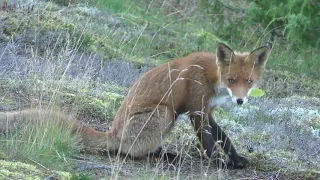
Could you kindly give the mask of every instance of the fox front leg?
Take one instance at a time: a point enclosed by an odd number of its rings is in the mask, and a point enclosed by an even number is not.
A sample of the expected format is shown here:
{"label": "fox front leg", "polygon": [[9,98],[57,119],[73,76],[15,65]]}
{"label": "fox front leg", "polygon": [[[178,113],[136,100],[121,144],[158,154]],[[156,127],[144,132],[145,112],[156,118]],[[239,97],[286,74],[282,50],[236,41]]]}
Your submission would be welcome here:
{"label": "fox front leg", "polygon": [[228,136],[226,134],[219,126],[215,121],[212,116],[210,112],[208,115],[209,123],[211,130],[212,137],[215,142],[222,142],[221,145],[221,146],[226,154],[229,156],[230,162],[228,162],[228,166],[230,167],[230,166],[234,168],[244,168],[249,162],[246,158],[238,154],[236,150]]}
{"label": "fox front leg", "polygon": [[212,158],[217,166],[220,168],[221,168],[225,167],[226,163],[224,163],[220,156],[220,155],[216,148],[214,139],[213,139],[211,127],[207,118],[200,115],[191,115],[190,118],[194,127],[195,132],[196,131],[198,138],[202,145],[203,151],[204,149],[205,154],[208,158]]}

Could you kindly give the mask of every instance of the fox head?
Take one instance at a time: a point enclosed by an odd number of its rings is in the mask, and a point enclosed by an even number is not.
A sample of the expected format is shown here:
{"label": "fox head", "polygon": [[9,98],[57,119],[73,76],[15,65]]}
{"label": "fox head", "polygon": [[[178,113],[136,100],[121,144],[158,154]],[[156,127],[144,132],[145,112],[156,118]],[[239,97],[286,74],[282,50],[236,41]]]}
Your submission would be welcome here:
{"label": "fox head", "polygon": [[227,88],[228,93],[232,98],[232,102],[236,103],[239,105],[246,103],[248,99],[247,98],[252,90],[257,84],[261,78],[270,52],[270,49],[266,46],[260,47],[256,49],[249,53],[241,53],[233,52],[229,47],[225,45],[220,43],[217,47],[216,54],[216,59],[219,70],[220,76],[220,86]]}

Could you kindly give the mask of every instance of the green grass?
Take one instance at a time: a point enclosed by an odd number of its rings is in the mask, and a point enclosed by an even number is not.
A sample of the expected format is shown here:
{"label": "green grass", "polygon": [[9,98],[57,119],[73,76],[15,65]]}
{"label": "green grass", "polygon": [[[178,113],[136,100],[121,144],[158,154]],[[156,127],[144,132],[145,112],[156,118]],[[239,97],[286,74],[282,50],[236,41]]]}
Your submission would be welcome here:
{"label": "green grass", "polygon": [[[151,62],[155,64],[162,63],[174,58],[181,57],[193,52],[200,50],[209,51],[215,51],[216,42],[223,41],[217,37],[211,32],[208,25],[204,24],[200,24],[197,17],[202,17],[203,15],[196,14],[189,17],[182,17],[168,16],[164,14],[160,10],[141,1],[122,3],[119,7],[119,1],[100,1],[99,3],[95,2],[90,4],[104,10],[114,12],[114,17],[120,20],[126,31],[116,29],[110,35],[107,30],[107,36],[103,39],[113,46],[113,48],[121,52],[126,58],[134,61],[134,59],[139,59],[145,62]],[[106,34],[106,32],[100,32],[100,34]]]}
{"label": "green grass", "polygon": [[106,8],[116,13],[120,12],[124,12],[124,11],[128,10],[128,4],[132,4],[134,3],[127,0],[89,0],[89,3],[94,6]]}
{"label": "green grass", "polygon": [[[217,42],[224,42],[230,45],[234,49],[241,51],[249,51],[255,48],[262,42],[266,41],[269,32],[265,32],[259,37],[255,36],[256,31],[255,27],[243,29],[237,31],[231,30],[235,34],[226,36],[222,32],[227,31],[231,26],[224,29],[215,29],[215,25],[210,22],[212,17],[219,16],[219,14],[207,14],[202,11],[201,7],[198,7],[194,14],[183,17],[177,15],[165,14],[165,9],[160,9],[159,5],[155,5],[156,3],[147,4],[143,1],[135,1],[135,4],[130,1],[111,1],[108,0],[99,2],[97,7],[101,9],[111,10],[127,28],[132,28],[134,31],[127,31],[125,35],[122,31],[116,31],[109,37],[112,43],[114,48],[120,51],[129,59],[141,58],[146,61],[159,62],[164,62],[174,58],[181,57],[192,52],[199,51],[215,51]],[[274,45],[272,53],[267,64],[269,69],[286,70],[298,75],[307,75],[315,78],[319,78],[320,61],[318,61],[320,53],[318,49],[304,45],[297,48],[291,44],[293,43],[280,38]],[[236,26],[244,26],[245,21],[237,22]],[[122,41],[124,36],[129,36],[128,40]],[[237,17],[231,15],[230,19],[236,19]],[[99,1],[94,1],[91,5],[95,5]]]}
{"label": "green grass", "polygon": [[301,48],[297,49],[294,48],[290,45],[284,44],[280,42],[279,44],[276,44],[268,61],[267,66],[269,69],[273,69],[277,71],[288,71],[292,73],[294,75],[300,76],[304,76],[306,75],[312,78],[316,79],[320,77],[320,62],[319,60],[320,56],[320,52],[318,49],[314,48],[310,48],[302,46]]}
{"label": "green grass", "polygon": [[56,117],[47,114],[41,117],[35,115],[35,116],[29,117],[20,122],[19,123],[19,128],[15,131],[5,136],[0,136],[1,145],[0,150],[5,154],[11,159],[19,159],[25,162],[39,166],[46,169],[51,168],[58,170],[72,170],[70,165],[74,164],[73,156],[79,152],[79,146],[77,143],[79,140],[77,135],[71,136],[71,127],[67,126],[61,126],[57,121]]}

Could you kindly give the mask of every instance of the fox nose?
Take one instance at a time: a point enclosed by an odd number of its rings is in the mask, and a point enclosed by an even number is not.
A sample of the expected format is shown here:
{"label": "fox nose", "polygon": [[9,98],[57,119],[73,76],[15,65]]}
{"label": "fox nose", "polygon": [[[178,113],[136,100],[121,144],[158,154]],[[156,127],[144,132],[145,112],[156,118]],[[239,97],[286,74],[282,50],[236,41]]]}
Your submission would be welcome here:
{"label": "fox nose", "polygon": [[242,105],[244,101],[242,101],[244,100],[240,98],[236,100],[238,105]]}

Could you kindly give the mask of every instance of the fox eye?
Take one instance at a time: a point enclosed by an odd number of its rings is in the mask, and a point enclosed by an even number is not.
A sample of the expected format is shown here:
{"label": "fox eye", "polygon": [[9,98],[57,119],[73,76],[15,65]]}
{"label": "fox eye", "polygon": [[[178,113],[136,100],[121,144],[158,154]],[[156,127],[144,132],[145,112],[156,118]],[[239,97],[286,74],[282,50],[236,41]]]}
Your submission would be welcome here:
{"label": "fox eye", "polygon": [[234,84],[235,82],[235,80],[233,79],[228,79],[228,80],[230,84]]}
{"label": "fox eye", "polygon": [[253,81],[248,79],[246,83],[248,85],[250,85]]}

